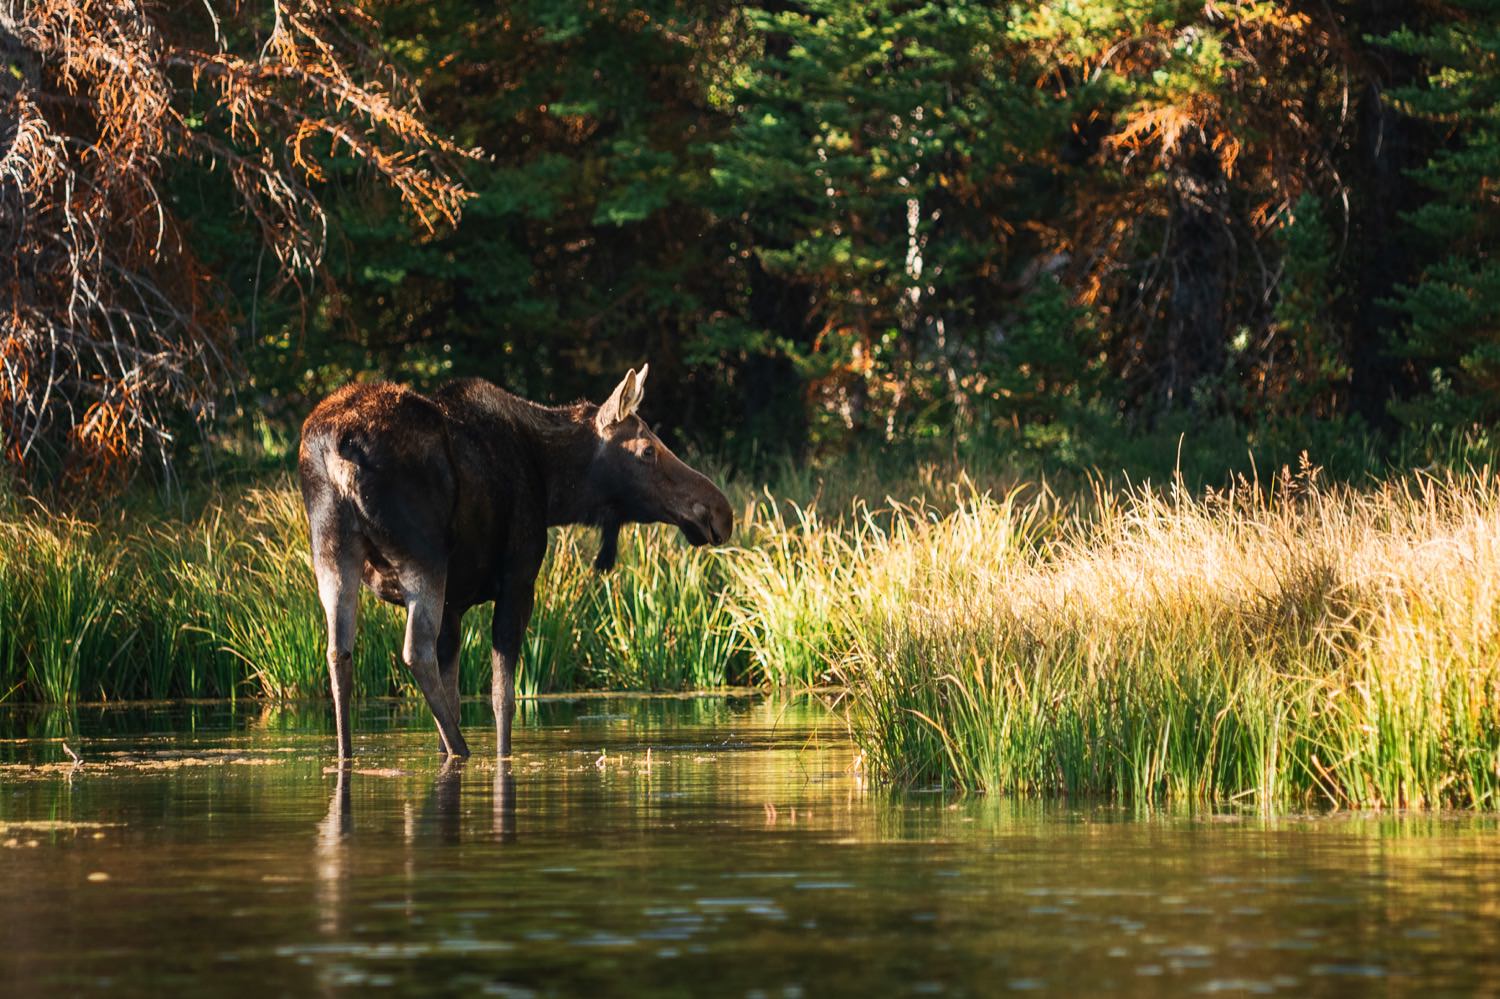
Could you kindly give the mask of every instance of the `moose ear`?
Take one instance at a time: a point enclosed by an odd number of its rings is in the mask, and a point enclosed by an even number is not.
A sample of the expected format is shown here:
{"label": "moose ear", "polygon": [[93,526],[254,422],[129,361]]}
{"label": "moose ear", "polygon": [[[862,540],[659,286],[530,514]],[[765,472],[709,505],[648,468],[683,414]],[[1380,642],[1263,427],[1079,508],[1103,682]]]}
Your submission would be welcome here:
{"label": "moose ear", "polygon": [[644,365],[639,374],[631,368],[606,401],[599,408],[595,418],[596,428],[603,431],[633,414],[643,398],[644,392],[644,380],[650,365]]}
{"label": "moose ear", "polygon": [[636,375],[635,388],[632,405],[630,407],[631,412],[637,411],[644,398],[644,388],[647,376],[649,372],[649,363],[645,363]]}

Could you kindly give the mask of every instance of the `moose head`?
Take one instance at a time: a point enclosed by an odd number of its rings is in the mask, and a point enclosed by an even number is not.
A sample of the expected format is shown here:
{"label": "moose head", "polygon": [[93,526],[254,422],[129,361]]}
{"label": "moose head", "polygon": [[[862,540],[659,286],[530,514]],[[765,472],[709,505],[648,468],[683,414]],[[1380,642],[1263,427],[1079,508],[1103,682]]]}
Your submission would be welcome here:
{"label": "moose head", "polygon": [[599,443],[589,467],[590,489],[601,502],[601,547],[594,566],[602,572],[612,568],[617,558],[619,529],[627,522],[676,524],[691,545],[722,544],[730,537],[734,518],[727,497],[706,477],[680,460],[636,413],[642,401],[649,364],[638,371],[631,369],[593,416],[593,428]]}

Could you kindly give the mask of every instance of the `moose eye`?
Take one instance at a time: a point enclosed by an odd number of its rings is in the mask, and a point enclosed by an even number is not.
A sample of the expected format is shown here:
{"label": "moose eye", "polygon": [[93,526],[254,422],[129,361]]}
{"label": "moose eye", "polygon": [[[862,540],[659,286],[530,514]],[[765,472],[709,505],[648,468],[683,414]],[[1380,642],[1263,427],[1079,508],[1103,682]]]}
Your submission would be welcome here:
{"label": "moose eye", "polygon": [[648,443],[640,450],[640,457],[644,460],[653,460],[656,455],[656,450],[653,444]]}

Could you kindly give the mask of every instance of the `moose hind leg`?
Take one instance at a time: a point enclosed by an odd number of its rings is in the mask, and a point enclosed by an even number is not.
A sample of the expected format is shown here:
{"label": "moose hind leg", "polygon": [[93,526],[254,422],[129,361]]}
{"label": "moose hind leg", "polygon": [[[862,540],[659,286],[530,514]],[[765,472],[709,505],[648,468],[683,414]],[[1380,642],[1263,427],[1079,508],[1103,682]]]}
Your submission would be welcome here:
{"label": "moose hind leg", "polygon": [[360,575],[363,559],[357,545],[321,544],[314,538],[315,570],[320,600],[325,613],[327,629],[327,659],[334,702],[339,758],[346,761],[352,757],[351,705],[353,688],[352,654],[356,635]]}
{"label": "moose hind leg", "polygon": [[444,575],[440,572],[403,573],[402,584],[407,596],[407,623],[403,652],[403,657],[434,715],[444,748],[449,755],[468,757],[469,751],[459,728],[456,703],[450,699],[439,668],[437,645],[441,622],[444,614]]}

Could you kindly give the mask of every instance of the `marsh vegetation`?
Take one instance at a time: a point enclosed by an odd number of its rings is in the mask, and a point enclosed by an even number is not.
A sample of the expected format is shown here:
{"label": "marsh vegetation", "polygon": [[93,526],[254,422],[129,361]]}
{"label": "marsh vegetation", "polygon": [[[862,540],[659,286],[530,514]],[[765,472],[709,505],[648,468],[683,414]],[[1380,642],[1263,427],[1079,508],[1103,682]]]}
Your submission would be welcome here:
{"label": "marsh vegetation", "polygon": [[[928,465],[900,483],[910,500],[865,501],[875,491],[855,473],[818,491],[790,479],[805,501],[731,489],[741,526],[731,546],[692,550],[663,529],[628,532],[615,571],[595,573],[591,531],[557,531],[542,576],[517,686],[523,694],[585,689],[678,690],[740,685],[839,688],[866,768],[884,781],[1004,792],[1370,807],[1493,807],[1500,802],[1500,486],[1490,471],[1410,476],[1367,487],[1323,483],[1313,466],[1216,490],[1098,483],[1062,496],[1044,486],[973,481],[951,466]],[[14,501],[0,524],[0,675],[11,702],[224,697],[284,700],[325,696],[324,638],[297,496],[286,480],[219,496],[193,517],[87,521],[51,515]],[[366,696],[412,693],[400,660],[401,614],[365,596],[356,661],[357,689]],[[483,694],[489,679],[485,610],[467,620],[461,691]]]}

